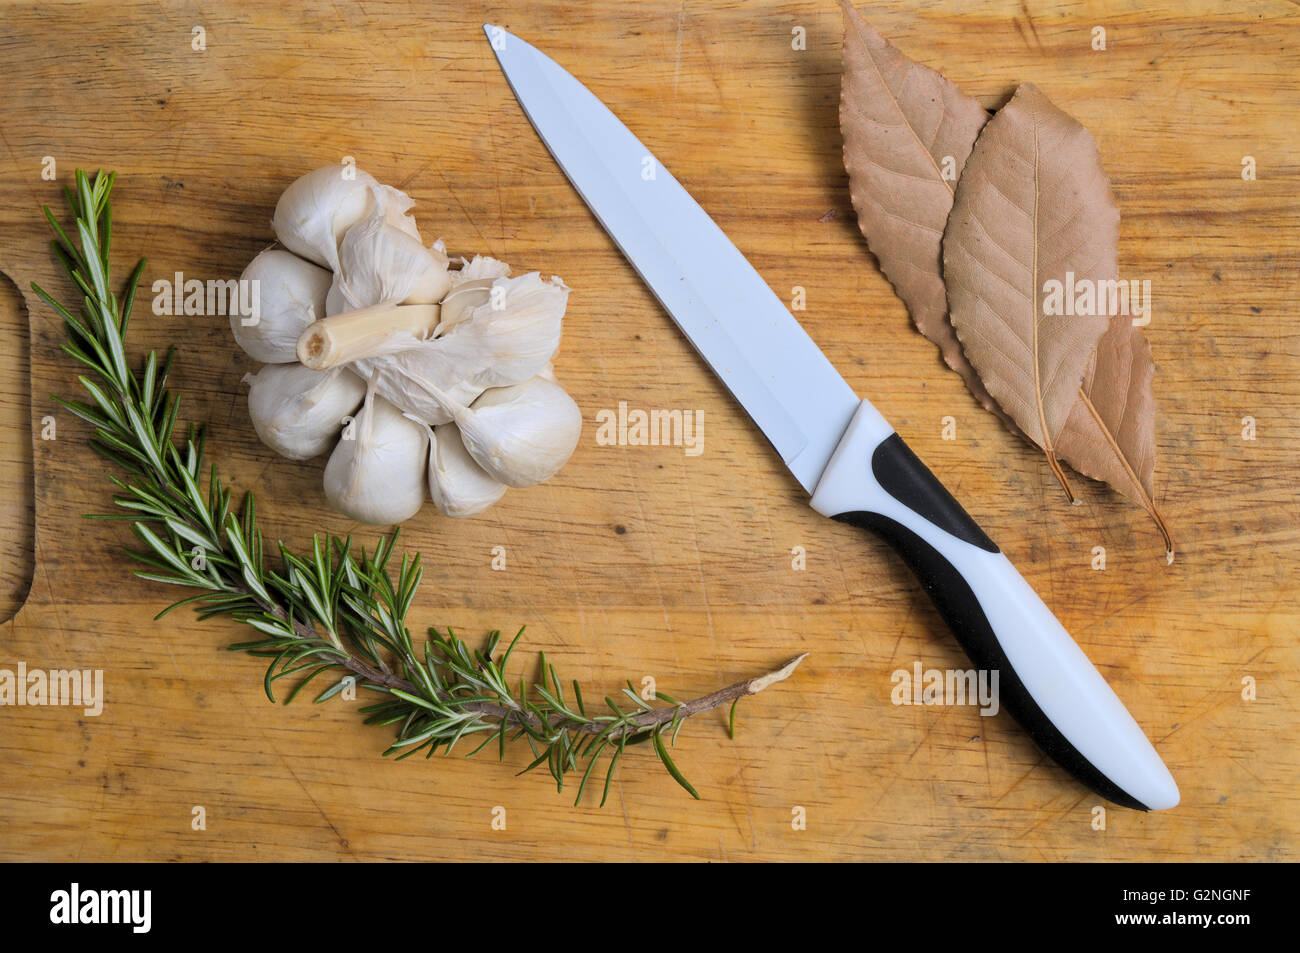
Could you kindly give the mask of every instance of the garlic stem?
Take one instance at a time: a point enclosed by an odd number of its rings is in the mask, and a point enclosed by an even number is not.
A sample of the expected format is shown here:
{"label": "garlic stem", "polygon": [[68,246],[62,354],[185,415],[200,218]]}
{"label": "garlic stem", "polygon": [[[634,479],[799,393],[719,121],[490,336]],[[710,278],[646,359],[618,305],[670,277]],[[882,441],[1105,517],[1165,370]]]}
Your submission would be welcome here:
{"label": "garlic stem", "polygon": [[307,327],[299,337],[296,350],[299,362],[314,370],[323,370],[362,358],[390,352],[394,343],[400,343],[408,334],[421,339],[431,334],[439,323],[440,307],[435,304],[404,305],[381,303],[370,307],[341,313],[321,319]]}

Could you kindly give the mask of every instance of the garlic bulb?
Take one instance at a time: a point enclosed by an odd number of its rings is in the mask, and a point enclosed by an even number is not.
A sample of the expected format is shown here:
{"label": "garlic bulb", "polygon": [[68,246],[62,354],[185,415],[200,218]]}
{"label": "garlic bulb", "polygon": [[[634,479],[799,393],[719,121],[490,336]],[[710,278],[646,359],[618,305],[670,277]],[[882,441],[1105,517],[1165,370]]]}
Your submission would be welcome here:
{"label": "garlic bulb", "polygon": [[427,440],[426,431],[420,424],[405,417],[391,404],[368,389],[363,406],[337,443],[324,470],[324,491],[329,502],[343,514],[361,522],[372,524],[399,523],[415,515],[423,504],[426,492]]}
{"label": "garlic bulb", "polygon": [[230,316],[230,325],[236,341],[249,356],[262,363],[288,363],[296,360],[295,351],[298,338],[302,331],[325,313],[325,302],[331,279],[329,272],[285,250],[272,248],[259,253],[242,273],[240,281],[257,282],[256,313],[248,316],[233,312]]}
{"label": "garlic bulb", "polygon": [[413,202],[405,193],[378,183],[371,175],[355,167],[327,166],[302,176],[287,188],[277,204],[272,223],[277,237],[286,248],[304,258],[337,272],[339,265],[339,245],[348,229],[378,206],[390,223],[419,239],[414,220],[406,215]]}
{"label": "garlic bulb", "polygon": [[453,415],[469,455],[491,476],[510,487],[533,486],[555,475],[576,449],[582,426],[582,414],[573,399],[557,384],[539,377],[535,377],[521,384],[487,390],[469,407],[457,407]]}
{"label": "garlic bulb", "polygon": [[438,510],[449,517],[462,518],[478,515],[499,500],[507,490],[506,485],[495,479],[480,467],[469,454],[455,424],[448,423],[427,430],[430,438],[428,480],[430,495]]}
{"label": "garlic bulb", "polygon": [[391,223],[377,197],[373,208],[367,216],[347,229],[339,250],[339,264],[327,296],[326,313],[330,315],[363,308],[389,301],[408,303],[438,303],[451,287],[447,258],[440,242],[429,249],[424,248],[419,239]]}
{"label": "garlic bulb", "polygon": [[488,294],[495,294],[503,307],[491,300],[476,307],[445,334],[425,342],[415,342],[380,358],[357,360],[357,372],[373,381],[377,392],[420,421],[433,425],[451,421],[453,405],[468,405],[489,387],[503,387],[528,381],[543,369],[558,348],[569,288],[557,279],[547,282],[536,272],[513,278],[496,278]]}
{"label": "garlic bulb", "polygon": [[366,390],[364,382],[344,367],[324,372],[313,371],[298,364],[267,364],[255,375],[246,375],[245,381],[249,383],[249,411],[256,433],[267,446],[289,459],[305,460],[326,452],[338,437],[345,417],[353,413],[362,402]]}
{"label": "garlic bulb", "polygon": [[582,427],[581,412],[556,380],[551,360],[558,348],[569,290],[559,278],[544,279],[537,271],[511,278],[508,264],[488,256],[459,257],[454,270],[441,240],[426,248],[411,213],[412,198],[354,167],[329,166],[301,175],[281,195],[271,223],[283,248],[267,249],[250,262],[241,279],[257,282],[256,321],[246,325],[247,315],[231,315],[231,329],[239,345],[263,367],[248,376],[250,417],[261,441],[284,457],[305,459],[329,452],[323,475],[325,497],[335,509],[360,522],[395,524],[417,514],[428,494],[442,513],[455,518],[477,515],[502,498],[508,486],[526,487],[552,477],[574,452]]}

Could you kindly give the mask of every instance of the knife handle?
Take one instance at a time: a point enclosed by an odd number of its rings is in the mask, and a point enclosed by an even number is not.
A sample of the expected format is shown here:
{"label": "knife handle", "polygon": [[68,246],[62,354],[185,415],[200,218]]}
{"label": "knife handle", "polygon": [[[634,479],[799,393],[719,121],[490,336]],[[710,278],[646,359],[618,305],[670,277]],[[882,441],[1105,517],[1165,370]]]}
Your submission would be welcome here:
{"label": "knife handle", "polygon": [[876,532],[908,563],[977,669],[998,672],[999,703],[1025,728],[1041,749],[1089,789],[1117,804],[1141,810],[1169,809],[1179,803],[1179,791],[1166,766],[1118,697],[1028,583],[870,403],[863,401],[835,450],[815,490],[811,504],[818,513]]}

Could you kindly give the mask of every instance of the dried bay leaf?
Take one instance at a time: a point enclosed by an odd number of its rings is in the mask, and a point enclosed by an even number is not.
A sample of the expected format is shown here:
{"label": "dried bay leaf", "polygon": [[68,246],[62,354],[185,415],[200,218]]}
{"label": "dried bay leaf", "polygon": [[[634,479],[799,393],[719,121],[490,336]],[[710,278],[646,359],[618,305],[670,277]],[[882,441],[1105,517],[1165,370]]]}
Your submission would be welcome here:
{"label": "dried bay leaf", "polygon": [[887,278],[906,304],[919,331],[939,347],[946,364],[960,374],[980,404],[1044,450],[1054,474],[1073,501],[1060,461],[1087,477],[1105,482],[1147,510],[1163,535],[1171,563],[1173,542],[1153,499],[1155,436],[1154,368],[1147,342],[1126,316],[1043,315],[1044,281],[1099,283],[1117,277],[1118,213],[1095,146],[1087,131],[1027,84],[994,119],[941,75],[907,58],[868,25],[846,0],[842,0],[845,24],[840,122],[852,198],[862,232]]}
{"label": "dried bay leaf", "polygon": [[1045,281],[1114,281],[1117,275],[1118,212],[1094,141],[1085,128],[1055,106],[1031,84],[1025,84],[982,130],[958,183],[943,242],[943,268],[952,323],[961,344],[988,391],[1027,436],[1043,450],[1055,475],[1073,499],[1059,461],[1059,440],[1076,404],[1096,347],[1109,324],[1105,315],[1044,314]]}
{"label": "dried bay leaf", "polygon": [[1059,456],[1080,474],[1104,482],[1148,511],[1164,538],[1168,562],[1173,562],[1174,546],[1171,535],[1154,502],[1155,429],[1154,366],[1147,341],[1128,315],[1116,314],[1100,340],[1076,402],[1057,443]]}
{"label": "dried bay leaf", "polygon": [[887,279],[908,308],[917,329],[939,348],[945,363],[960,375],[981,405],[1003,418],[1014,432],[1015,423],[992,398],[967,359],[948,319],[948,303],[943,280],[941,242],[952,205],[955,182],[990,114],[940,74],[906,57],[868,24],[847,1],[843,5],[845,27],[840,112],[844,162],[849,175],[851,196],[860,228]]}
{"label": "dried bay leaf", "polygon": [[1045,283],[1054,280],[1066,286],[1087,281],[1097,290],[1117,277],[1118,212],[1092,136],[1027,83],[984,129],[960,179],[944,240],[944,263],[953,327],[987,388],[1046,455],[1055,475],[1070,494],[1059,460],[1083,475],[1106,483],[1147,510],[1163,536],[1170,563],[1174,552],[1172,538],[1154,502],[1155,425],[1154,368],[1148,343],[1126,314],[1105,315],[1100,290],[1092,295],[1100,315],[1044,315]]}

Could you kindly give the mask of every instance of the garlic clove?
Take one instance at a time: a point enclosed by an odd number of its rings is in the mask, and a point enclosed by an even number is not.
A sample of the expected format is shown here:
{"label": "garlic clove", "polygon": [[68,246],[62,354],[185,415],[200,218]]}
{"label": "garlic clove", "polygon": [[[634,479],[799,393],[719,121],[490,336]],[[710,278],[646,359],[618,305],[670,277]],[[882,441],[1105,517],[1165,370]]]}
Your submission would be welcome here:
{"label": "garlic clove", "polygon": [[272,223],[278,239],[294,253],[335,271],[338,264],[338,245],[347,229],[366,214],[372,202],[372,188],[379,185],[370,174],[354,167],[344,166],[327,166],[308,173],[295,180],[284,192],[277,203]]}
{"label": "garlic clove", "polygon": [[480,514],[502,498],[507,489],[506,485],[492,477],[475,462],[466,449],[456,424],[448,423],[434,428],[427,428],[430,439],[428,481],[431,498],[440,512],[452,518],[466,518]]}
{"label": "garlic clove", "polygon": [[360,306],[353,305],[343,283],[340,279],[339,273],[335,273],[327,292],[325,315],[331,317],[354,310],[361,310]]}
{"label": "garlic clove", "polygon": [[366,388],[362,380],[344,368],[323,372],[313,371],[299,364],[267,364],[255,375],[246,375],[245,379],[250,385],[248,399],[250,416],[255,430],[263,443],[284,457],[296,460],[310,459],[329,450],[337,438],[344,419],[361,405]]}
{"label": "garlic clove", "polygon": [[429,266],[419,279],[414,288],[400,303],[406,304],[432,304],[440,302],[451,287],[451,274],[449,270],[449,262],[441,238],[435,244],[427,249],[431,261]]}
{"label": "garlic clove", "polygon": [[451,286],[447,256],[436,246],[426,250],[419,238],[392,222],[392,209],[401,208],[375,189],[372,209],[365,217],[348,228],[339,249],[339,263],[326,299],[326,315],[362,309],[387,301],[410,303],[437,303]]}
{"label": "garlic clove", "polygon": [[564,466],[575,450],[581,433],[582,415],[574,400],[557,384],[536,376],[522,384],[486,390],[470,407],[455,408],[453,415],[468,454],[491,476],[510,487],[531,486],[551,478]]}
{"label": "garlic clove", "polygon": [[237,343],[250,357],[264,364],[294,362],[297,339],[303,330],[325,314],[327,292],[331,282],[331,273],[284,249],[272,248],[259,253],[243,271],[240,282],[256,282],[255,313],[250,316],[234,313],[230,314],[230,326]]}
{"label": "garlic clove", "polygon": [[403,522],[416,514],[423,504],[427,490],[426,475],[428,456],[426,431],[420,424],[405,417],[393,405],[371,390],[367,392],[362,408],[340,438],[324,470],[324,489],[327,500],[343,514],[360,522],[371,524],[391,524]]}
{"label": "garlic clove", "polygon": [[370,174],[352,166],[327,166],[306,174],[293,182],[279,198],[272,222],[277,237],[285,247],[304,258],[337,272],[339,267],[339,247],[347,231],[356,223],[378,208],[389,224],[419,240],[414,220],[405,215],[414,202],[405,193],[377,182]]}

